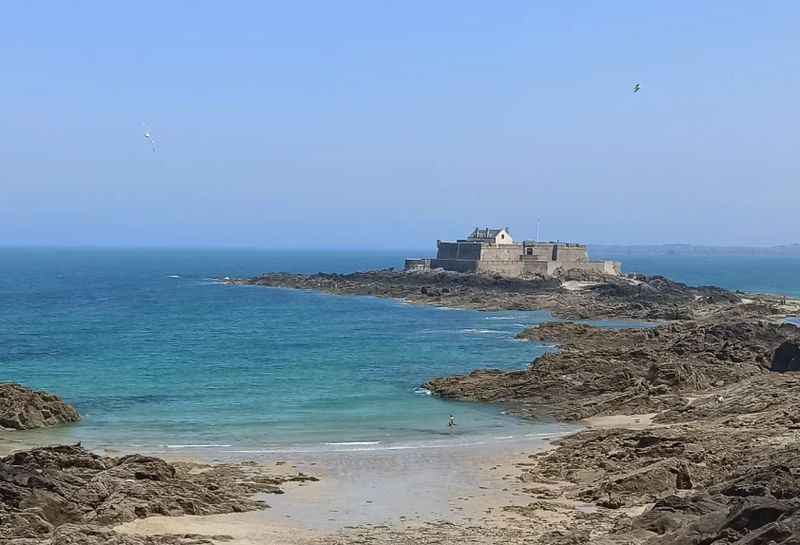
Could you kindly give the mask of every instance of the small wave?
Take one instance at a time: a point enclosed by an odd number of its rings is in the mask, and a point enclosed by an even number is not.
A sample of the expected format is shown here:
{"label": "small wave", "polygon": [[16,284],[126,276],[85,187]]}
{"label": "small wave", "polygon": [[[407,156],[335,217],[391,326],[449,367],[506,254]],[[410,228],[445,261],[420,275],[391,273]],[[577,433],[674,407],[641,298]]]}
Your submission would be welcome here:
{"label": "small wave", "polygon": [[486,320],[511,320],[515,318],[511,316],[491,316],[493,317],[489,317],[483,318]]}
{"label": "small wave", "polygon": [[433,394],[432,393],[431,391],[425,388],[418,388],[414,389],[414,393],[420,395],[425,395],[429,396]]}
{"label": "small wave", "polygon": [[501,330],[485,329],[480,329],[469,328],[460,330],[462,333],[477,334],[509,334],[509,332]]}
{"label": "small wave", "polygon": [[325,445],[334,446],[355,446],[376,445],[381,444],[381,441],[355,441],[351,442],[326,442]]}
{"label": "small wave", "polygon": [[574,433],[574,431],[555,431],[551,432],[546,432],[534,433],[526,434],[525,437],[535,437],[539,438],[558,437]]}
{"label": "small wave", "polygon": [[232,454],[279,454],[312,453],[328,452],[337,453],[365,452],[384,451],[397,451],[427,449],[441,449],[445,448],[479,446],[487,444],[485,441],[472,441],[470,442],[445,442],[438,444],[412,444],[390,445],[355,445],[349,444],[339,445],[326,443],[325,446],[335,448],[306,447],[290,448],[263,449],[223,451]]}
{"label": "small wave", "polygon": [[229,448],[233,445],[227,444],[181,444],[177,445],[165,445],[166,448],[172,449],[195,448]]}
{"label": "small wave", "polygon": [[169,275],[168,278],[178,279],[182,277],[179,275]]}

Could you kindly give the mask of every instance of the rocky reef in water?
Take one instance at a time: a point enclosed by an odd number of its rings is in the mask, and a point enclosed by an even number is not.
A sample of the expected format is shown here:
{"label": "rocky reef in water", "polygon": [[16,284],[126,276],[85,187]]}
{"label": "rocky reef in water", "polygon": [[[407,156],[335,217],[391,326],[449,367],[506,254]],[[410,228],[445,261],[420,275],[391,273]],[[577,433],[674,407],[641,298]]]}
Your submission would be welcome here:
{"label": "rocky reef in water", "polygon": [[18,430],[25,430],[46,427],[80,421],[80,417],[77,410],[57,396],[46,392],[36,391],[29,389],[17,384],[8,383],[0,385],[0,427]]}
{"label": "rocky reef in water", "polygon": [[222,536],[172,535],[143,537],[117,534],[111,527],[124,522],[156,515],[172,516],[221,514],[262,509],[268,505],[251,497],[257,493],[283,493],[278,485],[291,480],[317,480],[301,474],[290,476],[271,476],[258,466],[245,464],[205,466],[182,463],[171,464],[154,457],[133,455],[116,458],[96,455],[77,445],[41,448],[15,453],[0,460],[0,542],[18,545],[97,545],[110,543],[120,545],[210,544],[226,538]]}
{"label": "rocky reef in water", "polygon": [[519,279],[492,275],[445,272],[404,272],[386,270],[346,274],[331,274],[321,273],[310,275],[280,273],[266,274],[252,279],[225,280],[229,285],[251,285],[316,290],[336,294],[369,295],[404,299],[414,303],[485,310],[550,310],[558,317],[569,319],[625,318],[646,320],[665,319],[690,319],[739,304],[741,300],[737,294],[717,287],[692,287],[658,276],[633,275],[628,277],[589,274],[578,271],[568,271],[558,278],[542,278]]}
{"label": "rocky reef in water", "polygon": [[548,416],[563,420],[575,420],[601,415],[653,413],[682,408],[690,399],[751,378],[764,376],[774,364],[775,359],[800,337],[800,329],[788,324],[777,324],[761,320],[749,321],[733,317],[703,321],[679,321],[650,328],[610,329],[572,323],[548,323],[523,331],[518,338],[559,344],[559,351],[541,356],[524,371],[477,370],[467,375],[431,380],[425,387],[439,396],[452,399],[506,403],[512,411],[525,416]]}

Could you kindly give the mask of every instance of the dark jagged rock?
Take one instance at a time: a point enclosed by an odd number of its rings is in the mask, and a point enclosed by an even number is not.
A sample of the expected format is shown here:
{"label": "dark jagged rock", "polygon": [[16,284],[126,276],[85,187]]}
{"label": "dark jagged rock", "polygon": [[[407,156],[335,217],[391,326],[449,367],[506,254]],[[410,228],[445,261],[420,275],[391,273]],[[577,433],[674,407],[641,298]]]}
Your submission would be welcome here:
{"label": "dark jagged rock", "polygon": [[[797,473],[782,463],[769,463],[766,456],[756,456],[756,461],[766,463],[762,466],[756,464],[740,466],[726,481],[710,487],[708,491],[683,498],[670,497],[656,502],[653,508],[634,521],[635,527],[657,534],[649,540],[647,544],[698,545],[707,543],[724,544],[751,544],[768,545],[772,543],[792,544],[800,542],[800,499],[797,494],[800,481]],[[798,450],[796,445],[772,455],[782,462],[792,459],[792,468],[796,463]]]}
{"label": "dark jagged rock", "polygon": [[[338,294],[352,294],[399,298],[417,303],[486,310],[549,310],[560,317],[571,319],[605,318],[660,319],[688,319],[741,304],[740,297],[726,290],[712,287],[695,288],[657,276],[651,277],[640,275],[624,277],[566,271],[562,278],[535,277],[526,279],[480,274],[467,274],[440,271],[424,272],[401,272],[387,270],[346,274],[320,274],[308,275],[278,273],[266,274],[252,279],[226,280],[230,285],[254,285],[315,290]],[[561,282],[569,280],[587,281],[589,285],[577,290],[566,289]],[[760,312],[766,313],[778,312],[774,307],[765,306]]]}
{"label": "dark jagged rock", "polygon": [[526,330],[518,336],[523,339],[560,343],[560,352],[539,357],[526,371],[504,372],[493,370],[476,371],[466,375],[432,380],[424,387],[445,398],[506,403],[517,414],[540,416],[546,415],[568,420],[575,420],[598,415],[652,413],[687,406],[688,397],[764,374],[777,348],[785,341],[800,336],[800,332],[794,326],[750,321],[695,322],[668,323],[654,328],[613,330],[572,323],[550,323]]}
{"label": "dark jagged rock", "polygon": [[152,538],[120,536],[104,527],[155,515],[171,516],[220,514],[261,509],[267,505],[250,497],[256,493],[281,493],[279,486],[290,477],[274,477],[262,474],[251,466],[238,465],[208,466],[201,471],[191,471],[198,466],[189,464],[170,464],[160,459],[141,455],[133,455],[116,458],[96,455],[78,446],[57,446],[14,453],[0,460],[0,543],[10,540],[15,543],[86,544],[116,543],[133,545],[211,543],[205,538],[194,536]]}
{"label": "dark jagged rock", "polygon": [[0,427],[21,430],[39,428],[68,423],[77,422],[80,418],[76,409],[57,396],[44,392],[31,390],[20,385],[8,383],[0,385]]}
{"label": "dark jagged rock", "polygon": [[772,361],[771,370],[777,372],[800,371],[800,346],[797,342],[787,341],[780,345],[774,354]]}
{"label": "dark jagged rock", "polygon": [[[559,489],[559,498],[595,504],[601,532],[581,520],[536,542],[542,545],[588,542],[609,545],[713,545],[800,545],[800,392],[800,373],[791,372],[800,332],[793,326],[753,319],[736,308],[729,313],[715,314],[702,321],[677,322],[648,329],[606,330],[581,324],[551,323],[524,331],[521,338],[559,343],[561,352],[541,357],[527,371],[508,373],[489,370],[433,381],[426,387],[447,397],[502,402],[520,414],[576,419],[594,415],[638,414],[637,421],[654,415],[655,426],[644,429],[590,429],[559,440],[556,449],[532,456],[536,461],[519,478],[526,483],[569,483]],[[641,515],[629,516],[624,509],[648,506]],[[530,488],[534,498],[549,498],[536,487]]]}

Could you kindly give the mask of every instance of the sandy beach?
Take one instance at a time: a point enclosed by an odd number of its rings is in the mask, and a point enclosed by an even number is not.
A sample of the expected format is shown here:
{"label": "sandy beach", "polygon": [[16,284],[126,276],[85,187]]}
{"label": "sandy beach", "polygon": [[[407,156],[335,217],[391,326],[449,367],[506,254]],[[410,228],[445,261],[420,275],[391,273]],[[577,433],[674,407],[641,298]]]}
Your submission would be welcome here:
{"label": "sandy beach", "polygon": [[[521,471],[534,463],[529,456],[552,448],[547,438],[509,439],[484,445],[458,445],[435,448],[364,449],[339,452],[239,455],[222,463],[255,467],[271,475],[307,474],[319,478],[318,482],[288,482],[282,485],[285,494],[258,494],[257,498],[265,501],[270,507],[262,511],[202,516],[153,516],[132,521],[113,528],[119,533],[133,536],[178,535],[229,536],[223,542],[241,545],[270,544],[298,545],[328,543],[393,543],[402,538],[449,542],[457,536],[480,535],[480,543],[506,543],[512,535],[530,533],[531,516],[519,514],[529,509],[530,497],[524,490],[532,485],[520,478]],[[4,432],[0,435],[0,454],[46,445],[48,433]],[[208,464],[210,460],[180,453],[160,457],[171,463]],[[544,517],[555,523],[564,516],[552,513]],[[552,483],[539,483],[544,486],[556,486]]]}
{"label": "sandy beach", "polygon": [[137,534],[194,533],[206,535],[230,535],[236,544],[270,543],[292,545],[330,542],[355,543],[371,535],[370,539],[387,538],[396,532],[412,535],[444,532],[448,534],[464,532],[473,527],[496,527],[498,531],[509,532],[527,525],[529,519],[514,512],[513,508],[526,508],[531,498],[522,490],[530,485],[520,480],[520,469],[530,464],[530,455],[550,448],[549,443],[539,440],[510,440],[490,446],[460,446],[444,448],[370,451],[296,455],[292,461],[263,456],[253,460],[271,469],[283,467],[320,477],[320,482],[292,484],[285,486],[286,494],[265,498],[271,507],[265,511],[205,517],[153,517],[134,521],[117,527],[118,532]]}

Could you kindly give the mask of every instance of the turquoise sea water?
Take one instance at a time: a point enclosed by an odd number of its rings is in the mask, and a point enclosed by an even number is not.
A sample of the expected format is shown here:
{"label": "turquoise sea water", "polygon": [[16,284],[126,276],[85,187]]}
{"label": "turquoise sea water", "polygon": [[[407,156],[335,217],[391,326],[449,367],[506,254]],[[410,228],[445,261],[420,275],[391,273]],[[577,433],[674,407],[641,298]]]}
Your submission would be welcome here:
{"label": "turquoise sea water", "polygon": [[647,274],[659,274],[692,285],[714,285],[733,290],[761,293],[776,293],[800,298],[800,257],[758,256],[650,256],[603,255],[596,258],[619,260],[623,262],[624,272],[639,272]]}
{"label": "turquoise sea water", "polygon": [[[343,297],[303,291],[220,285],[213,277],[253,275],[263,271],[345,271],[395,265],[403,254],[311,254],[239,251],[101,250],[1,250],[0,255],[0,378],[56,392],[76,405],[85,418],[81,424],[59,430],[66,440],[81,440],[93,446],[155,448],[208,445],[225,450],[379,446],[543,433],[557,427],[536,427],[501,414],[497,408],[435,400],[418,387],[428,379],[483,367],[522,368],[547,348],[513,339],[523,327],[548,319],[546,313],[489,313],[433,308],[368,297]],[[447,430],[447,418],[452,412],[458,424],[455,430]]]}
{"label": "turquoise sea water", "polygon": [[[443,401],[430,397],[418,387],[430,378],[484,368],[521,369],[551,347],[514,340],[514,335],[525,327],[549,319],[541,312],[481,312],[408,305],[398,301],[364,297],[344,297],[294,290],[224,286],[212,279],[225,276],[249,276],[268,271],[311,272],[324,271],[343,272],[401,265],[406,252],[367,253],[289,252],[246,250],[86,250],[0,249],[0,381],[14,381],[57,393],[76,405],[85,418],[80,424],[55,431],[59,440],[81,441],[93,447],[109,446],[154,450],[196,448],[238,452],[356,448],[401,448],[549,434],[567,429],[556,424],[534,424],[503,415],[497,407]],[[750,268],[736,278],[728,263],[672,266],[652,262],[638,265],[697,283],[722,283],[731,288],[767,290],[770,281],[750,284]],[[789,293],[798,293],[797,286],[776,273],[774,283]],[[459,426],[449,431],[446,425],[448,414],[454,414]],[[787,270],[797,272],[798,263],[786,262]]]}

